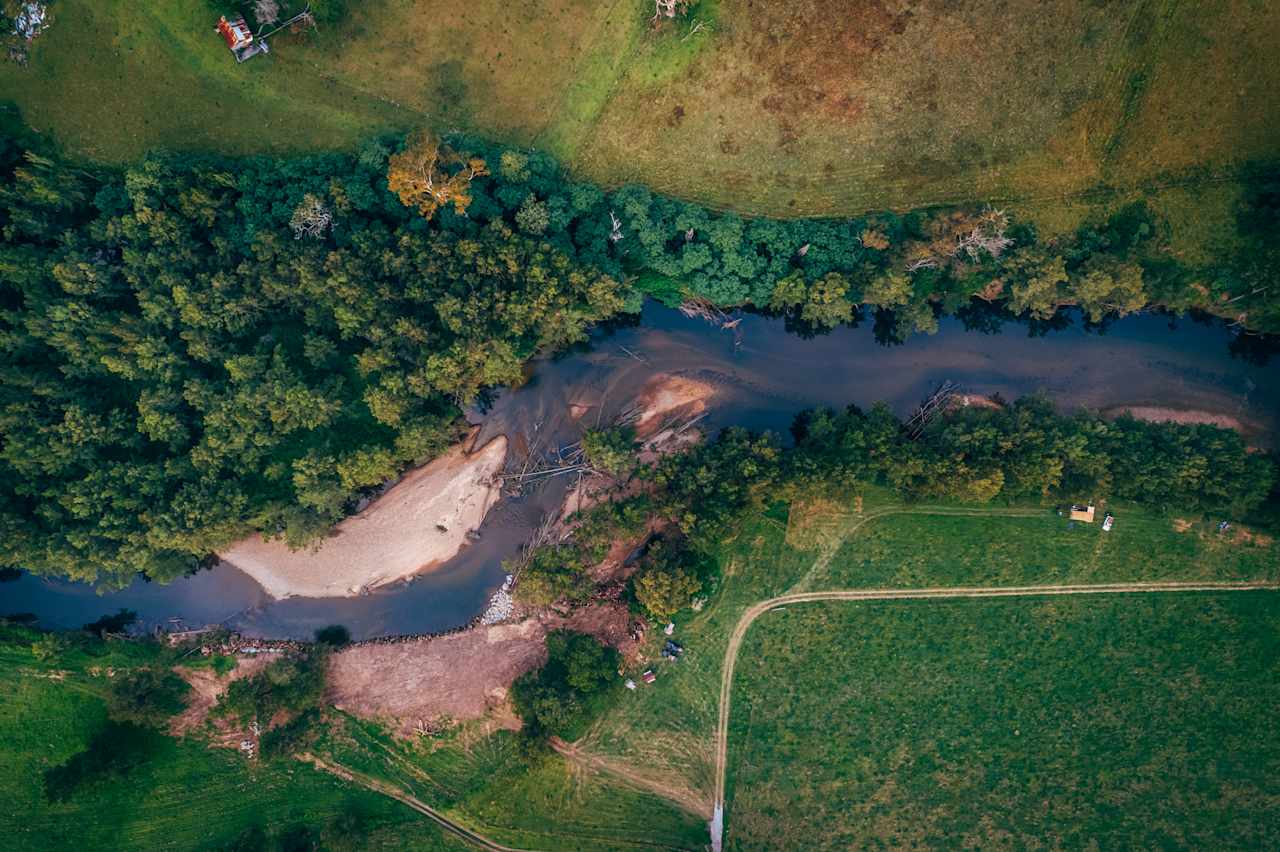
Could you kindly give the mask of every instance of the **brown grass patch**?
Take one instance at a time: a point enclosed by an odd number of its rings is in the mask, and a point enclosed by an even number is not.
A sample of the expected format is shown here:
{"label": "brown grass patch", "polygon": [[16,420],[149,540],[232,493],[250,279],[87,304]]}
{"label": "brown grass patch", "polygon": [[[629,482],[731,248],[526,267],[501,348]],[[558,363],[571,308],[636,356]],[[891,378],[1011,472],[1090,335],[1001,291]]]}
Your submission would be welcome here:
{"label": "brown grass patch", "polygon": [[[825,497],[811,497],[793,501],[789,510],[785,538],[786,544],[796,550],[815,550],[838,543],[843,522],[848,517],[848,509],[840,503]],[[861,496],[855,503],[855,511],[861,512]]]}

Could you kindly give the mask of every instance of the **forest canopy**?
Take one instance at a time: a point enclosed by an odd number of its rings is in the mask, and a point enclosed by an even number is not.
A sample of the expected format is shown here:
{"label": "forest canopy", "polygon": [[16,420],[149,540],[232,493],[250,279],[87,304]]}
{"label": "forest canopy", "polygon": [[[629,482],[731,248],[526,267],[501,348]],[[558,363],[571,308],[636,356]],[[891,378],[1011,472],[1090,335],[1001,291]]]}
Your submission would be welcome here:
{"label": "forest canopy", "polygon": [[611,191],[570,179],[550,157],[469,139],[420,134],[405,142],[372,141],[355,155],[236,159],[156,154],[119,172],[70,162],[7,139],[0,148],[0,565],[121,585],[140,573],[166,580],[191,570],[229,541],[258,530],[300,547],[320,536],[370,490],[439,453],[460,436],[460,410],[487,387],[518,384],[528,358],[582,341],[593,323],[640,306],[643,295],[767,307],[814,331],[852,320],[865,305],[887,319],[891,337],[935,329],[939,315],[990,301],[1039,319],[1076,304],[1095,320],[1159,303],[1174,309],[1211,308],[1257,328],[1280,329],[1280,293],[1265,285],[1276,273],[1274,193],[1264,179],[1241,213],[1241,241],[1252,247],[1248,263],[1229,257],[1212,269],[1187,269],[1163,245],[1161,226],[1141,204],[1085,227],[1068,240],[1040,243],[1032,230],[991,209],[874,215],[851,220],[747,220],[630,186]]}

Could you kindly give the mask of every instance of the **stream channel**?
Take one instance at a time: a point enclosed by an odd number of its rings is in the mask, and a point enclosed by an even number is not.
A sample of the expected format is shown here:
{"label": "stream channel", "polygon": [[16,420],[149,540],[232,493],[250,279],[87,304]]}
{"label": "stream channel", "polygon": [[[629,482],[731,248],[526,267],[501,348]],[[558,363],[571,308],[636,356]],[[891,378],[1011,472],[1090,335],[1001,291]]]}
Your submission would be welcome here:
{"label": "stream channel", "polygon": [[[788,332],[782,319],[745,314],[736,330],[726,330],[649,302],[637,324],[595,333],[587,347],[530,365],[524,386],[497,392],[486,407],[468,413],[481,428],[479,443],[499,434],[536,434],[546,443],[574,441],[582,428],[627,408],[648,378],[660,373],[675,373],[708,382],[718,388],[703,426],[709,433],[732,424],[784,435],[796,413],[809,407],[886,402],[900,415],[910,413],[942,380],[956,381],[965,392],[1011,399],[1044,391],[1062,411],[1131,405],[1207,411],[1233,416],[1248,425],[1250,441],[1271,446],[1280,420],[1280,370],[1233,357],[1228,347],[1233,334],[1220,323],[1204,324],[1146,313],[1113,322],[1104,331],[1086,328],[1078,315],[1069,314],[1068,326],[1032,337],[1026,324],[1009,322],[993,334],[968,331],[958,319],[943,318],[938,334],[914,336],[902,345],[880,345],[869,322],[806,339]],[[165,585],[138,580],[124,590],[102,595],[89,585],[27,576],[0,584],[0,614],[33,613],[46,628],[74,628],[125,607],[138,613],[140,625],[201,626],[220,622],[244,634],[276,638],[310,638],[318,627],[343,623],[355,639],[445,631],[468,623],[482,610],[505,576],[500,561],[515,554],[540,519],[562,502],[565,484],[554,484],[518,500],[504,499],[488,514],[477,541],[436,571],[358,597],[273,600],[249,577],[226,563]],[[570,403],[593,406],[576,422],[569,414]]]}

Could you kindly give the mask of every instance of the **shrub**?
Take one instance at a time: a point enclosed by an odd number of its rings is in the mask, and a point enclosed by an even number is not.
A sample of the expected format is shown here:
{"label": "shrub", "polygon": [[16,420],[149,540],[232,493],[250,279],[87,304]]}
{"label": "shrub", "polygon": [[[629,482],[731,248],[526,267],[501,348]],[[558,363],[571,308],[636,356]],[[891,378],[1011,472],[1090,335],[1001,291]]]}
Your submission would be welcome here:
{"label": "shrub", "polygon": [[170,717],[182,711],[185,706],[185,697],[191,687],[170,670],[146,667],[122,673],[113,679],[107,698],[108,711],[111,717],[118,721],[157,727],[163,726]]}
{"label": "shrub", "polygon": [[619,657],[617,651],[600,643],[590,636],[566,631],[556,631],[547,636],[548,661],[540,668],[527,673],[516,680],[512,688],[512,700],[531,735],[554,735],[570,738],[606,707],[617,691]]}

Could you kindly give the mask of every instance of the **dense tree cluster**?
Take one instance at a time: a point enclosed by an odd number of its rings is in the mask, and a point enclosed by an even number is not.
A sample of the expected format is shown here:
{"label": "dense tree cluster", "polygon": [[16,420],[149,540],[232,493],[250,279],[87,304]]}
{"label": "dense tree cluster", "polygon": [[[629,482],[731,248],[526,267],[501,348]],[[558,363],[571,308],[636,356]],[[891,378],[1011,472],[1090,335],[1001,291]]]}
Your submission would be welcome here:
{"label": "dense tree cluster", "polygon": [[637,573],[632,582],[632,591],[637,602],[648,614],[659,621],[664,621],[689,606],[704,589],[704,576],[710,573],[711,567],[707,560],[698,558],[698,552],[684,546],[684,541],[664,539],[651,544]]}
{"label": "dense tree cluster", "polygon": [[569,738],[602,709],[617,692],[620,685],[618,678],[619,657],[617,651],[602,644],[588,635],[566,631],[556,631],[547,636],[548,660],[542,667],[523,675],[515,681],[511,689],[512,701],[531,735],[556,735]]}
{"label": "dense tree cluster", "polygon": [[[301,546],[340,519],[362,492],[435,455],[458,437],[458,408],[485,386],[519,383],[526,358],[581,340],[588,325],[623,308],[622,287],[616,280],[576,260],[571,251],[516,231],[488,200],[489,216],[466,219],[451,209],[429,224],[386,189],[387,149],[374,145],[357,158],[211,160],[153,157],[122,173],[94,173],[11,146],[0,154],[0,530],[0,562],[41,573],[124,582],[140,571],[157,578],[173,578],[237,536],[259,529]],[[308,239],[294,239],[295,214],[302,203],[334,211],[332,225]]]}
{"label": "dense tree cluster", "polygon": [[1269,455],[1251,452],[1238,433],[1210,426],[1144,422],[1125,417],[1109,422],[1087,412],[1063,417],[1042,397],[1026,397],[1002,409],[968,408],[938,419],[914,441],[896,417],[881,405],[865,412],[853,406],[841,413],[817,409],[799,417],[793,429],[797,442],[778,472],[793,481],[883,482],[909,499],[939,499],[986,502],[996,499],[1074,501],[1106,498],[1240,517],[1263,503],[1275,485],[1276,467]]}
{"label": "dense tree cluster", "polygon": [[[747,220],[629,186],[610,192],[568,178],[551,158],[470,139],[418,136],[399,145],[373,141],[355,156],[227,159],[153,156],[121,172],[88,169],[0,141],[0,566],[123,584],[139,572],[163,580],[191,570],[235,537],[259,531],[301,546],[318,538],[366,493],[458,439],[459,409],[487,386],[519,383],[528,357],[580,341],[591,323],[638,306],[644,292],[674,301],[696,296],[724,305],[748,303],[784,312],[798,328],[820,329],[856,319],[866,305],[891,337],[935,329],[938,315],[990,301],[1039,318],[1074,303],[1094,319],[1158,302],[1181,310],[1194,304],[1240,315],[1255,327],[1280,327],[1280,291],[1273,287],[1279,192],[1263,180],[1242,204],[1240,240],[1250,257],[1210,271],[1186,269],[1166,249],[1161,225],[1139,205],[1051,244],[992,210],[886,214],[847,220]],[[619,462],[611,434],[592,435],[590,454],[606,469]],[[689,483],[689,494],[726,483]],[[988,481],[974,492],[1009,490]]]}
{"label": "dense tree cluster", "polygon": [[[797,417],[792,429],[795,443],[784,449],[777,436],[728,427],[712,441],[664,458],[641,474],[654,484],[649,494],[593,509],[570,539],[534,551],[515,591],[529,603],[587,599],[593,585],[587,569],[602,559],[601,536],[627,540],[659,526],[666,529],[642,557],[629,589],[636,603],[653,618],[666,621],[716,581],[709,557],[746,513],[763,511],[769,502],[801,489],[822,488],[848,492],[867,484],[886,486],[908,501],[1039,502],[1049,505],[1102,500],[1125,501],[1228,518],[1246,517],[1269,499],[1277,485],[1277,469],[1271,455],[1252,451],[1237,433],[1211,426],[1144,422],[1126,417],[1108,421],[1086,412],[1064,417],[1043,397],[1027,397],[1005,407],[959,409],[937,418],[917,435],[886,407],[811,410]],[[530,582],[536,594],[525,594],[524,583]]]}

